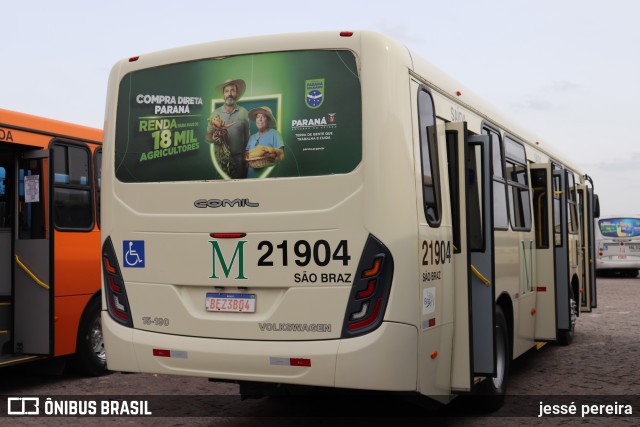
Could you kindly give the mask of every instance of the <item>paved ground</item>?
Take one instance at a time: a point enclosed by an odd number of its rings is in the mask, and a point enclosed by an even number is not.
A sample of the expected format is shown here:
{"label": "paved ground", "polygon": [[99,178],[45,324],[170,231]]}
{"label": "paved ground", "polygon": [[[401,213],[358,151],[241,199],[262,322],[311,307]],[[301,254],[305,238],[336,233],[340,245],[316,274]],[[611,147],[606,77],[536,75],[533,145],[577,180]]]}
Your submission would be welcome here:
{"label": "paved ground", "polygon": [[[574,342],[568,347],[549,345],[525,355],[513,364],[507,398],[501,410],[488,416],[474,413],[459,399],[441,410],[427,410],[401,399],[382,396],[359,397],[349,396],[311,396],[240,401],[237,386],[230,384],[209,383],[205,378],[197,378],[115,373],[99,378],[84,378],[71,374],[43,374],[51,367],[26,365],[20,369],[4,369],[0,383],[1,407],[6,409],[6,396],[31,395],[46,397],[64,397],[117,399],[124,395],[126,401],[137,395],[149,402],[156,412],[179,414],[179,417],[79,418],[72,420],[62,418],[24,417],[0,418],[0,425],[61,425],[69,423],[87,425],[151,425],[155,426],[218,425],[233,426],[256,425],[292,426],[296,425],[362,425],[382,421],[390,424],[466,426],[485,425],[640,425],[640,279],[601,278],[599,282],[597,310],[580,316]],[[623,412],[631,405],[634,417],[580,417],[584,405],[608,405]],[[577,415],[569,417],[538,417],[541,402],[549,405],[576,404]]]}

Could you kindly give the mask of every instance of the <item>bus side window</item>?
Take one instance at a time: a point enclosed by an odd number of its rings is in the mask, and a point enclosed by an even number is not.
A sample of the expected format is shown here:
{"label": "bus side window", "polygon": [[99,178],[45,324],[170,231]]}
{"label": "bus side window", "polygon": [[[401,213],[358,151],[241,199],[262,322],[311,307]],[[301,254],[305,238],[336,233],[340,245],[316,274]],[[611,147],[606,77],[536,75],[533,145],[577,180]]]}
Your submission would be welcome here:
{"label": "bus side window", "polygon": [[418,111],[419,117],[420,139],[421,162],[423,189],[423,199],[425,215],[428,224],[433,227],[438,227],[441,220],[441,206],[437,143],[435,124],[435,113],[432,96],[425,89],[420,87],[418,97]]}
{"label": "bus side window", "polygon": [[507,210],[506,183],[504,171],[504,159],[500,134],[496,131],[488,127],[483,127],[482,134],[490,135],[492,142],[492,147],[493,191],[494,225],[494,229],[509,229],[509,223]]}
{"label": "bus side window", "polygon": [[91,178],[91,153],[87,146],[57,141],[52,145],[53,151],[54,183],[54,224],[58,229],[87,231],[92,229],[94,224],[93,211],[93,184]]}
{"label": "bus side window", "polygon": [[554,209],[553,207],[554,217],[554,245],[557,247],[563,245],[562,232],[561,213],[560,194],[562,193],[563,189],[562,189],[560,177],[554,175],[552,179],[554,192],[553,197],[553,201]]}
{"label": "bus side window", "polygon": [[101,184],[102,152],[102,148],[97,148],[94,153],[94,172],[95,197],[96,215],[96,223],[99,229],[100,225],[100,204]]}
{"label": "bus side window", "polygon": [[[22,240],[33,239],[48,239],[49,233],[46,217],[43,178],[46,170],[43,159],[20,159],[18,167],[18,177],[19,181],[18,198],[18,239]],[[32,184],[26,184],[29,179]]]}
{"label": "bus side window", "polygon": [[10,222],[9,195],[7,189],[7,171],[4,166],[0,166],[0,228],[5,228],[10,226]]}
{"label": "bus side window", "polygon": [[573,234],[577,234],[579,229],[578,218],[578,210],[576,198],[576,187],[574,175],[573,171],[568,171],[566,184],[567,198],[566,196],[567,206],[567,215],[568,227],[569,233]]}
{"label": "bus side window", "polygon": [[461,233],[460,229],[461,225],[459,197],[460,197],[460,189],[458,163],[458,156],[459,154],[457,144],[458,137],[457,132],[446,131],[446,144],[449,180],[449,191],[451,211],[452,221],[452,241],[454,253],[461,253]]}
{"label": "bus side window", "polygon": [[547,193],[547,173],[543,170],[531,170],[532,187],[534,192],[533,195],[534,209],[533,209],[536,233],[535,232],[536,242],[536,248],[541,249],[545,249],[549,248],[549,219],[547,214],[548,210],[549,196]]}
{"label": "bus side window", "polygon": [[512,230],[530,231],[531,227],[531,212],[530,195],[526,164],[527,162],[524,145],[515,141],[509,137],[505,135],[504,143],[506,162],[506,177],[509,200],[509,214]]}
{"label": "bus side window", "polygon": [[468,227],[469,249],[472,251],[484,251],[483,221],[482,212],[483,203],[482,178],[483,171],[482,164],[482,151],[480,146],[476,145],[468,152],[467,165],[467,191],[468,203],[467,210],[474,214],[468,215],[469,226]]}

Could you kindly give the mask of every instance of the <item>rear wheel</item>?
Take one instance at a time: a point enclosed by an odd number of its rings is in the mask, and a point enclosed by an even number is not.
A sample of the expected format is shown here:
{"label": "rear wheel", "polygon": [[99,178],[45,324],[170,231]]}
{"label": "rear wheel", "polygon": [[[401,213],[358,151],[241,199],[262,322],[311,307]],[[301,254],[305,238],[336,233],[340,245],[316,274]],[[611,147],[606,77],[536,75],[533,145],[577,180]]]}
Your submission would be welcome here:
{"label": "rear wheel", "polygon": [[89,304],[82,318],[78,333],[76,350],[77,364],[81,372],[87,375],[96,376],[107,374],[106,360],[106,356],[101,324],[101,302],[99,298],[94,298]]}
{"label": "rear wheel", "polygon": [[506,318],[500,306],[496,306],[495,320],[496,320],[495,330],[496,348],[496,376],[492,378],[487,378],[479,384],[474,396],[472,398],[476,409],[485,412],[493,412],[499,409],[502,405],[506,392],[506,388],[511,356],[511,352],[509,330]]}
{"label": "rear wheel", "polygon": [[577,302],[574,297],[574,291],[570,288],[570,329],[568,330],[558,330],[558,343],[562,345],[569,345],[573,340],[575,333],[575,329],[578,313],[578,309]]}

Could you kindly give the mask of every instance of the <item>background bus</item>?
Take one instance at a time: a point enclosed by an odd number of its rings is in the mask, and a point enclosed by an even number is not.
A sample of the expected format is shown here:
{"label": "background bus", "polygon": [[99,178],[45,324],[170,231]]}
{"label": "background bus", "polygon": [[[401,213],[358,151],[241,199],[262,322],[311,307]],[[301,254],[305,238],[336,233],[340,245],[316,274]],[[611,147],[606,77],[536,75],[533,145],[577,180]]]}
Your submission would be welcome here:
{"label": "background bus", "polygon": [[[477,393],[486,396],[485,409],[501,403],[511,360],[547,341],[570,344],[581,308],[579,293],[590,292],[595,281],[585,265],[592,261],[586,237],[593,234],[594,190],[576,165],[491,108],[487,103],[391,38],[367,31],[277,35],[216,42],[148,54],[119,61],[111,71],[107,101],[103,182],[103,323],[110,370],[201,376],[239,383],[242,395],[268,394],[291,385],[411,392],[444,402],[458,394]],[[268,146],[252,144],[272,135]]]}
{"label": "background bus", "polygon": [[85,373],[97,375],[106,371],[106,363],[101,328],[100,314],[99,198],[102,130],[0,109],[0,367],[45,358],[77,354],[77,364]]}
{"label": "background bus", "polygon": [[637,277],[640,266],[640,215],[609,215],[601,217],[596,222],[595,228],[596,244],[596,271],[602,275],[620,275],[624,277]]}

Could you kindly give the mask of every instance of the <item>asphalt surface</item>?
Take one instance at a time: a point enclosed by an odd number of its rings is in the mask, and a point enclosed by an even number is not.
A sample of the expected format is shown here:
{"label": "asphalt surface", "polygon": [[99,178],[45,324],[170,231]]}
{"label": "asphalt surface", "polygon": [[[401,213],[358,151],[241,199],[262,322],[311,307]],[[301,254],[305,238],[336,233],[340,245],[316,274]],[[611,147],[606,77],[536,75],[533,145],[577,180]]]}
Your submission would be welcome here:
{"label": "asphalt surface", "polygon": [[[442,408],[426,408],[402,397],[385,395],[317,394],[299,396],[241,400],[236,385],[209,382],[206,378],[116,373],[96,378],[81,377],[57,362],[25,365],[1,370],[0,399],[0,425],[123,425],[178,426],[188,425],[217,426],[273,425],[282,426],[315,425],[348,426],[386,423],[392,425],[499,426],[526,425],[640,425],[640,279],[598,278],[598,307],[591,313],[582,313],[578,320],[576,336],[570,346],[547,345],[524,355],[512,364],[505,403],[499,411],[487,415],[470,408],[468,400],[459,398]],[[67,406],[59,410],[70,411],[71,401],[93,401],[99,414],[104,400],[120,411],[133,413],[135,404],[142,412],[146,409],[154,414],[135,417],[117,416],[102,416],[98,417],[6,416],[8,397],[36,396],[44,403],[48,397]],[[91,407],[78,404],[77,411],[89,411]],[[554,411],[564,413],[560,418]]]}

